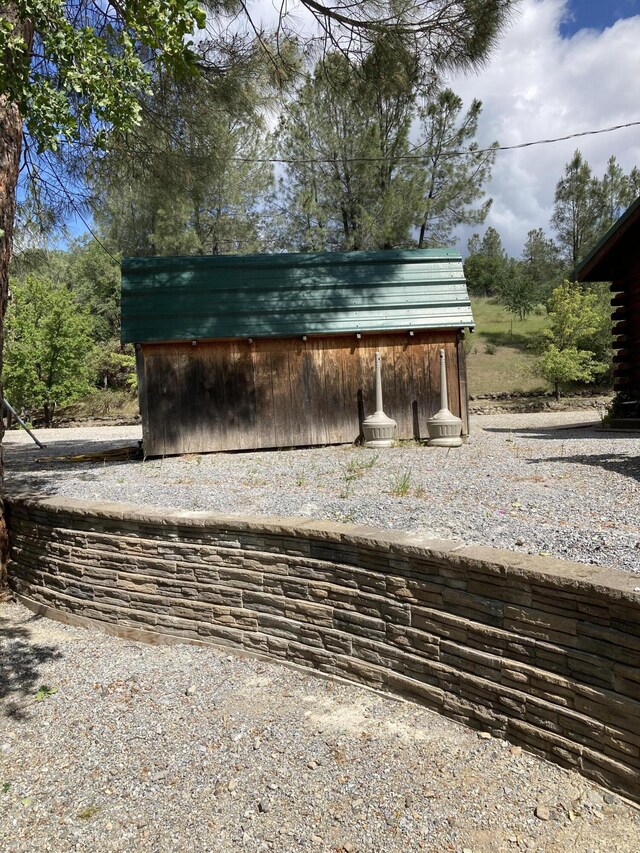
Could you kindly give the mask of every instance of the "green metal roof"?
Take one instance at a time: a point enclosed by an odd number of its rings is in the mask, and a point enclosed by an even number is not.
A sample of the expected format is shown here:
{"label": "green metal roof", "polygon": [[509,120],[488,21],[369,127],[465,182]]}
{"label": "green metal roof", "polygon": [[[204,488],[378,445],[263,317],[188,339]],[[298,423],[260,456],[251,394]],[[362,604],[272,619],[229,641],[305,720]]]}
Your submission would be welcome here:
{"label": "green metal roof", "polygon": [[474,323],[464,277],[461,256],[451,249],[344,253],[134,258],[122,261],[122,342],[153,342],[231,338],[251,338],[377,331],[473,327]]}

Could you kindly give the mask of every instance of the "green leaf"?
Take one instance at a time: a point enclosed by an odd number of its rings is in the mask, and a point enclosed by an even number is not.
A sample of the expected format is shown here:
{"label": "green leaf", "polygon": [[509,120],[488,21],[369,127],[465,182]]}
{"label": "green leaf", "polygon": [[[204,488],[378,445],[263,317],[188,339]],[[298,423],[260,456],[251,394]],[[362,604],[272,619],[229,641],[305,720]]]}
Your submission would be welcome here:
{"label": "green leaf", "polygon": [[57,688],[53,687],[50,687],[46,685],[42,685],[34,695],[34,700],[39,702],[44,700],[48,698],[57,693]]}

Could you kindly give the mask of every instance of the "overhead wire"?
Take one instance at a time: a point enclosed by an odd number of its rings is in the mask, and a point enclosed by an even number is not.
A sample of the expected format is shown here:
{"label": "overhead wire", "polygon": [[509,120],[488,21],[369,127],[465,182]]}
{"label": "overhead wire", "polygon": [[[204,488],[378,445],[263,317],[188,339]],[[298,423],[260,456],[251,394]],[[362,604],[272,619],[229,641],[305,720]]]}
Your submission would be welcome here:
{"label": "overhead wire", "polygon": [[[447,157],[470,156],[495,152],[515,150],[556,143],[582,137],[607,133],[626,128],[640,126],[640,120],[604,128],[577,132],[562,136],[509,145],[501,145],[495,144],[485,148],[471,148],[445,152]],[[336,158],[254,158],[230,157],[229,161],[244,163],[267,163],[291,165],[301,164],[326,163],[334,162]],[[407,161],[423,160],[429,155],[423,154],[407,154],[390,157],[354,157],[340,158],[341,162],[368,162]]]}
{"label": "overhead wire", "polygon": [[[640,120],[607,127],[577,132],[561,136],[508,145],[494,145],[484,148],[473,148],[457,150],[446,152],[446,157],[473,156],[503,151],[519,150],[532,147],[552,144],[573,139],[613,132],[623,129],[640,126]],[[244,163],[293,165],[302,164],[327,164],[335,161],[331,158],[259,158],[229,157],[230,162]],[[52,169],[54,177],[69,201],[76,214],[99,245],[113,260],[118,261],[101,241],[82,215],[81,211],[56,173]],[[343,162],[355,163],[359,162],[418,161],[426,159],[427,155],[423,154],[408,154],[391,157],[363,157],[341,158]]]}

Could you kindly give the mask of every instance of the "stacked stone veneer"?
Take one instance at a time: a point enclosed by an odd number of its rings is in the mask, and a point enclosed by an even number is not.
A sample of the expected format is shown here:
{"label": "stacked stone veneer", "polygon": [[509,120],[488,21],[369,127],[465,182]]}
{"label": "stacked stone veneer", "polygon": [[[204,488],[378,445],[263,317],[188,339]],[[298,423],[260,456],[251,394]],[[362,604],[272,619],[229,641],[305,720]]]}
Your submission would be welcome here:
{"label": "stacked stone veneer", "polygon": [[77,501],[23,499],[9,502],[12,554],[9,571],[12,588],[33,608],[47,604],[49,613],[77,622],[89,618],[125,634],[151,639],[161,636],[231,645],[414,697],[458,720],[505,737],[631,797],[640,800],[640,599],[632,576],[582,565],[487,548],[465,547],[413,535],[296,519],[260,519],[150,510]]}

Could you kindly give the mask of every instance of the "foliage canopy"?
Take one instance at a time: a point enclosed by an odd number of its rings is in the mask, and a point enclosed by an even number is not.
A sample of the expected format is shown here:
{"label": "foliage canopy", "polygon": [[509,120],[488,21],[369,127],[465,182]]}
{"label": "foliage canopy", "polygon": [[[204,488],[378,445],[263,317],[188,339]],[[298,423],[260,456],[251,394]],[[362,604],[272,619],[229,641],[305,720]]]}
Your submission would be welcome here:
{"label": "foliage canopy", "polygon": [[6,320],[6,352],[4,366],[4,381],[7,395],[14,407],[43,408],[47,427],[57,406],[66,404],[88,392],[90,385],[91,319],[88,314],[80,310],[71,292],[65,286],[56,284],[48,278],[33,273],[13,282],[12,301]]}

